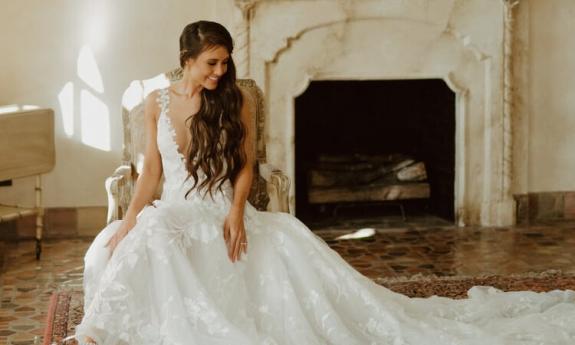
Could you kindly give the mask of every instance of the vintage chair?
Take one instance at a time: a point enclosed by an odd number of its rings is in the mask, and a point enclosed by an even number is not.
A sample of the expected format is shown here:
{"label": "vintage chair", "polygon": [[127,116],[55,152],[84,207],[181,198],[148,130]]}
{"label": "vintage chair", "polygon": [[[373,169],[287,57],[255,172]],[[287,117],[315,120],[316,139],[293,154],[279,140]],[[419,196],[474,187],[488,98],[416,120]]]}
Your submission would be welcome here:
{"label": "vintage chair", "polygon": [[[127,210],[135,186],[135,182],[142,168],[143,155],[145,144],[143,113],[143,101],[148,94],[156,89],[162,88],[182,78],[182,72],[181,67],[144,81],[134,81],[123,95],[122,103],[123,103],[122,111],[124,135],[124,142],[122,163],[106,181],[106,187],[108,194],[108,223],[121,218]],[[264,130],[265,112],[262,92],[252,79],[240,79],[236,83],[251,96],[250,103],[253,107],[254,117],[253,129],[256,134],[256,160],[254,179],[248,201],[259,210],[264,210],[289,212],[288,203],[289,179],[283,173],[266,162],[266,154],[264,136]],[[160,186],[154,199],[159,199],[161,192]]]}

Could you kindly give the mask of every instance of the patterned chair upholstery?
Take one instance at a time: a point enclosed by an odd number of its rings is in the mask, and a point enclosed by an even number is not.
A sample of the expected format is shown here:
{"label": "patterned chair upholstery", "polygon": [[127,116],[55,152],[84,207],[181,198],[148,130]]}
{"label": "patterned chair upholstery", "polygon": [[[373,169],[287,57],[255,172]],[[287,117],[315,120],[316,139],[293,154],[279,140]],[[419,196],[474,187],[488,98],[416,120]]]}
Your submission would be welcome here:
{"label": "patterned chair upholstery", "polygon": [[[154,90],[165,87],[182,78],[182,68],[178,68],[148,80],[134,81],[122,96],[122,111],[124,139],[122,163],[106,181],[106,188],[108,195],[108,223],[121,218],[127,210],[135,186],[135,182],[142,169],[145,145],[144,104],[145,97]],[[237,83],[251,98],[248,103],[253,107],[254,121],[252,129],[255,133],[255,143],[256,159],[254,179],[248,200],[256,209],[263,210],[289,212],[288,200],[289,180],[286,175],[266,162],[266,154],[264,136],[264,128],[265,114],[263,96],[262,92],[252,79],[238,79]],[[163,178],[154,198],[159,200]]]}

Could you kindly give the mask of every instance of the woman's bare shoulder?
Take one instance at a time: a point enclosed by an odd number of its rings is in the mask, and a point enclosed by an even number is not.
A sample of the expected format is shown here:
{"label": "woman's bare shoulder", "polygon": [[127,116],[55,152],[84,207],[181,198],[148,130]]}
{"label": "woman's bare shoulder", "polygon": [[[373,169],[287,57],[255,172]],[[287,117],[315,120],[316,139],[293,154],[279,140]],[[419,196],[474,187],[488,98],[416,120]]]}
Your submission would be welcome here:
{"label": "woman's bare shoulder", "polygon": [[144,115],[149,118],[152,117],[157,121],[161,109],[160,102],[161,102],[160,97],[161,89],[156,89],[147,95],[144,101]]}

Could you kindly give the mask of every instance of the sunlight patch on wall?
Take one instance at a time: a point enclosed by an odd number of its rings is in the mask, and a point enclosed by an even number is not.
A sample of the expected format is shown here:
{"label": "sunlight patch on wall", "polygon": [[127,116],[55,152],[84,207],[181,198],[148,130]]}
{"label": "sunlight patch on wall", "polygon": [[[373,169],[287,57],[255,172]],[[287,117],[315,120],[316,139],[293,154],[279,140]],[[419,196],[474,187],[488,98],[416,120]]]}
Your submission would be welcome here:
{"label": "sunlight patch on wall", "polygon": [[155,90],[167,87],[171,84],[164,74],[145,81],[133,81],[125,92],[122,98],[122,104],[124,109],[130,111],[136,106],[142,102],[148,94]]}
{"label": "sunlight patch on wall", "polygon": [[78,77],[94,90],[99,93],[104,93],[104,88],[103,83],[100,71],[96,62],[92,49],[88,45],[84,45],[81,49],[78,57],[77,66],[77,73]]}
{"label": "sunlight patch on wall", "polygon": [[36,105],[26,105],[12,104],[8,105],[0,106],[0,114],[7,113],[32,110],[39,109],[40,109],[40,107]]}
{"label": "sunlight patch on wall", "polygon": [[69,137],[73,136],[74,132],[74,86],[72,82],[67,82],[58,95],[58,99],[61,111],[62,117],[63,126],[65,134]]}
{"label": "sunlight patch on wall", "polygon": [[137,81],[133,81],[125,92],[122,98],[122,105],[125,110],[130,111],[137,105],[141,102],[143,95],[143,85]]}
{"label": "sunlight patch on wall", "polygon": [[111,151],[110,126],[110,116],[108,108],[102,101],[87,90],[82,90],[80,98],[81,106],[81,132],[82,142],[87,145],[96,148],[107,151]]}
{"label": "sunlight patch on wall", "polygon": [[15,104],[11,104],[9,105],[5,105],[0,107],[0,114],[7,113],[15,112],[20,110],[20,109],[19,105]]}
{"label": "sunlight patch on wall", "polygon": [[165,75],[166,74],[161,74],[153,78],[143,81],[143,87],[144,97],[145,97],[150,93],[155,90],[167,87],[171,84]]}

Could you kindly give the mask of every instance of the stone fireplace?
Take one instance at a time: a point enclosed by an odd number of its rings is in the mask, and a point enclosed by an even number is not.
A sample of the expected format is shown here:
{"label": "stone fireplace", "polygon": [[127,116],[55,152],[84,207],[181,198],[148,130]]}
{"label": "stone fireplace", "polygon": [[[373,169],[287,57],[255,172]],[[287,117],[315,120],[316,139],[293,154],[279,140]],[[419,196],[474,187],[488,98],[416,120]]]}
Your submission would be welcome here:
{"label": "stone fireplace", "polygon": [[[266,126],[268,161],[282,169],[292,180],[290,206],[295,209],[297,185],[295,147],[295,100],[315,81],[377,81],[431,79],[443,81],[454,94],[454,162],[453,201],[454,219],[458,225],[509,225],[514,223],[515,207],[511,193],[511,156],[512,146],[511,111],[510,45],[512,2],[502,0],[387,0],[295,1],[235,0],[240,9],[235,28],[236,48],[235,57],[239,75],[252,77],[264,91],[268,115]],[[411,102],[419,102],[415,92]]]}

